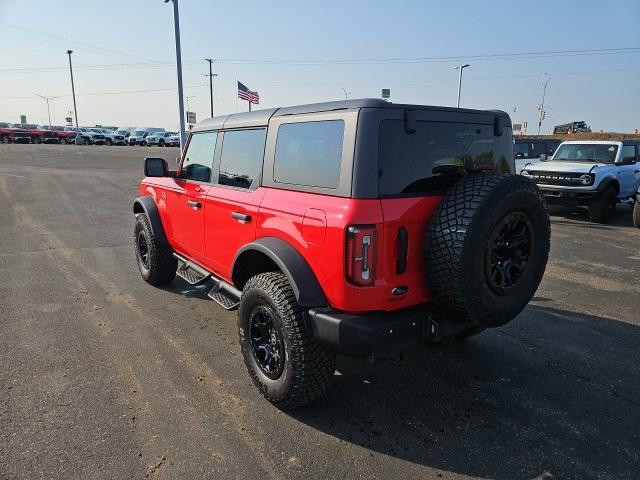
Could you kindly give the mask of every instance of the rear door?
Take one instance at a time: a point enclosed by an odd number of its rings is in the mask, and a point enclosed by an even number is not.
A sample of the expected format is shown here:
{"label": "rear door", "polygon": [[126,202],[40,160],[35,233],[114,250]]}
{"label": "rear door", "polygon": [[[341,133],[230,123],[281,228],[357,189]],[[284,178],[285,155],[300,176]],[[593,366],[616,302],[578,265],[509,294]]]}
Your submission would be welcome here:
{"label": "rear door", "polygon": [[227,279],[231,277],[231,268],[235,255],[240,248],[255,239],[256,221],[261,201],[264,195],[264,189],[259,187],[265,147],[266,127],[225,131],[220,137],[221,147],[215,163],[212,185],[205,194],[205,244],[207,263],[218,274]]}
{"label": "rear door", "polygon": [[200,132],[192,134],[183,158],[178,177],[174,179],[166,195],[167,212],[171,220],[171,238],[172,244],[176,250],[194,260],[202,262],[204,255],[204,227],[205,195],[210,187],[210,183],[214,154],[218,136],[217,132]]}

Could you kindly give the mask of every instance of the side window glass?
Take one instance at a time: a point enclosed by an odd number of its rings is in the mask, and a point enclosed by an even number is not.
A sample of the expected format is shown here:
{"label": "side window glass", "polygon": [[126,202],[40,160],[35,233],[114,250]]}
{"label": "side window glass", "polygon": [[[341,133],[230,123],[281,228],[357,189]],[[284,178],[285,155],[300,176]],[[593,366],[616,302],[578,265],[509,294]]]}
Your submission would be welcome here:
{"label": "side window glass", "polygon": [[344,120],[330,120],[325,121],[284,124],[279,127],[274,161],[273,178],[275,182],[281,183],[328,188],[335,188],[339,187],[344,133]]}
{"label": "side window glass", "polygon": [[530,145],[529,158],[539,158],[541,155],[546,153],[545,143],[533,142]]}
{"label": "side window glass", "polygon": [[190,180],[206,182],[210,181],[211,171],[217,138],[217,132],[205,132],[201,133],[196,133],[192,134],[182,165],[180,172],[180,178]]}
{"label": "side window glass", "polygon": [[244,130],[228,131],[224,133],[218,182],[220,185],[224,185],[249,189],[262,168],[266,135],[266,129],[253,129],[251,130]]}
{"label": "side window glass", "polygon": [[631,158],[634,162],[635,160],[635,146],[632,145],[622,146],[621,157],[622,159],[629,158]]}

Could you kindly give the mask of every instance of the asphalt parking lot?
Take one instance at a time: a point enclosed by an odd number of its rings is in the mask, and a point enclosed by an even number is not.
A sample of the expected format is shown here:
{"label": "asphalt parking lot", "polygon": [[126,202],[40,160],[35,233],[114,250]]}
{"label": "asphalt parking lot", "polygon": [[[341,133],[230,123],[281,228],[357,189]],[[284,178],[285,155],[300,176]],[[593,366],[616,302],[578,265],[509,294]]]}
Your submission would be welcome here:
{"label": "asphalt parking lot", "polygon": [[327,396],[316,404],[288,414],[277,410],[261,398],[247,375],[238,346],[234,312],[226,312],[206,298],[206,291],[190,288],[178,278],[166,289],[153,288],[140,279],[133,255],[131,203],[142,175],[142,158],[154,154],[173,160],[179,150],[136,147],[85,147],[50,145],[0,145],[0,478],[158,478],[373,478],[630,479],[640,476],[640,231],[632,226],[629,206],[619,206],[612,225],[589,224],[585,214],[555,209],[552,221],[552,255],[542,286],[528,308],[508,326],[483,333],[462,345],[428,349],[410,354],[401,363],[388,362],[374,366],[339,357],[335,383]]}

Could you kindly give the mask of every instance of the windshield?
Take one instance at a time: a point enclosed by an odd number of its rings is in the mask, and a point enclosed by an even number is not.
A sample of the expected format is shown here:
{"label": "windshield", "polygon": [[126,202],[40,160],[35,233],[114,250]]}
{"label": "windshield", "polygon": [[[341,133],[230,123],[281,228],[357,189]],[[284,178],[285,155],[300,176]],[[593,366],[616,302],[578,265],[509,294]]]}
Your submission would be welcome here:
{"label": "windshield", "polygon": [[553,161],[595,162],[614,163],[618,150],[618,145],[614,144],[600,144],[586,143],[584,144],[564,144],[559,147],[553,157]]}
{"label": "windshield", "polygon": [[114,134],[121,135],[122,135],[126,134],[127,130],[123,129],[119,129],[115,131]]}
{"label": "windshield", "polygon": [[132,136],[138,137],[139,136],[143,136],[145,132],[144,130],[137,130],[132,133]]}

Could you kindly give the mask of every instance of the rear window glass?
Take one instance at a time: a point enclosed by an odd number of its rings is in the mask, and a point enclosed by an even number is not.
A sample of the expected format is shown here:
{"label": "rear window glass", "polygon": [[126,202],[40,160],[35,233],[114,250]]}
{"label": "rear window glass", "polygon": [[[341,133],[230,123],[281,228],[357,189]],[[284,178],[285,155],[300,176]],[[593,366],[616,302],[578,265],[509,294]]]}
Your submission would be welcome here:
{"label": "rear window glass", "polygon": [[344,133],[344,121],[340,120],[325,121],[284,124],[279,127],[277,139],[273,172],[273,181],[281,183],[327,188],[337,188],[339,185]]}
{"label": "rear window glass", "polygon": [[416,121],[416,133],[406,134],[404,122],[400,120],[386,120],[380,123],[379,142],[379,192],[384,196],[437,193],[447,188],[466,170],[480,170],[497,171],[507,173],[512,171],[513,144],[511,135],[494,136],[492,125]]}

